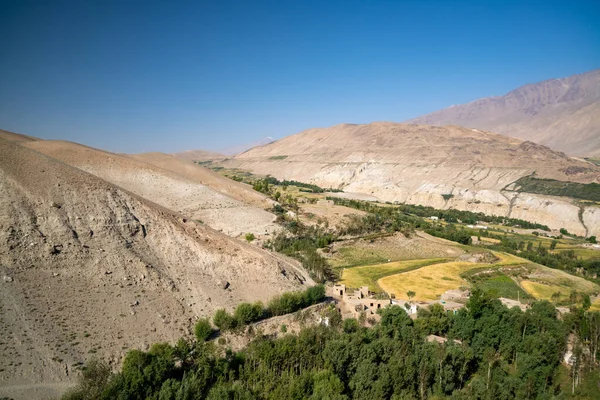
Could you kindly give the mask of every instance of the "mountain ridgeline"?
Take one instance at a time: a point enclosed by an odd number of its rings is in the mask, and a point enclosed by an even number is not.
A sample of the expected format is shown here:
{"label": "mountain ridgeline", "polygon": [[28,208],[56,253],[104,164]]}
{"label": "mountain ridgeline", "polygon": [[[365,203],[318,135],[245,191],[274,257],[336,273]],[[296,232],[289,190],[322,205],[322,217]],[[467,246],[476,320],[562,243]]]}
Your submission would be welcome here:
{"label": "mountain ridgeline", "polygon": [[563,228],[578,235],[587,236],[600,234],[600,209],[592,202],[578,202],[569,197],[557,196],[555,192],[527,192],[523,186],[514,183],[525,177],[563,182],[574,182],[594,191],[600,179],[600,168],[590,162],[573,158],[538,144],[480,130],[451,126],[433,126],[379,122],[364,125],[344,124],[322,129],[311,129],[253,149],[220,163],[223,167],[244,169],[261,175],[271,175],[280,180],[294,180],[358,194],[383,201],[417,204],[442,209],[452,208],[532,221],[546,225],[553,229]]}
{"label": "mountain ridgeline", "polygon": [[408,123],[436,125],[456,125],[487,130],[538,143],[568,154],[596,158],[600,158],[600,69],[559,79],[552,79],[520,87],[502,96],[484,98],[465,104],[454,106],[406,121]]}

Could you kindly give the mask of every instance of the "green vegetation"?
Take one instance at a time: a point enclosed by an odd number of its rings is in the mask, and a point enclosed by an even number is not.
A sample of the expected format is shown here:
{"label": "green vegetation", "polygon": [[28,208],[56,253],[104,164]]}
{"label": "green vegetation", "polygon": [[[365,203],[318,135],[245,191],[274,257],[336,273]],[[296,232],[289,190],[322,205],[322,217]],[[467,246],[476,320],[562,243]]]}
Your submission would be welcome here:
{"label": "green vegetation", "polygon": [[265,246],[281,253],[297,259],[310,272],[314,279],[322,282],[328,279],[332,279],[334,276],[330,266],[322,255],[317,252],[317,249],[324,248],[334,241],[334,234],[319,225],[309,227],[297,221],[291,221],[283,225],[287,228],[287,232],[280,232],[272,239],[266,242]]}
{"label": "green vegetation", "polygon": [[245,238],[248,242],[253,242],[251,241],[255,240],[255,235],[252,233],[246,233]]}
{"label": "green vegetation", "polygon": [[491,297],[496,298],[507,298],[517,300],[522,300],[531,299],[531,296],[526,292],[509,276],[498,272],[482,273],[473,274],[474,271],[468,271],[472,274],[465,274],[464,277],[475,286]]}
{"label": "green vegetation", "polygon": [[[466,399],[561,398],[599,398],[597,354],[600,342],[600,313],[576,309],[563,321],[558,319],[555,308],[548,302],[535,302],[525,313],[517,308],[509,309],[475,289],[466,307],[453,316],[438,305],[419,312],[419,318],[414,322],[400,306],[391,306],[381,310],[381,322],[365,329],[354,319],[343,321],[331,314],[330,327],[320,325],[302,329],[297,335],[288,334],[278,340],[258,334],[252,342],[240,352],[224,351],[214,343],[179,341],[176,345],[156,344],[147,352],[132,350],[126,356],[120,371],[114,374],[102,363],[86,370],[77,387],[64,399],[187,399],[196,398],[219,399],[418,399],[439,398]],[[570,333],[577,339],[573,350],[577,357],[572,368],[567,371],[560,366]],[[429,342],[425,340],[427,334],[436,334],[450,339],[444,343]]]}
{"label": "green vegetation", "polygon": [[295,186],[301,188],[307,189],[311,192],[316,193],[323,193],[325,190],[314,184],[309,184],[292,180],[288,180],[280,181],[272,176],[267,176],[266,178],[255,181],[253,186],[254,190],[270,195],[272,186],[280,186],[284,187]]}
{"label": "green vegetation", "polygon": [[600,273],[600,257],[597,256],[592,258],[586,259],[577,256],[577,253],[573,249],[563,250],[551,250],[552,242],[546,243],[539,241],[535,247],[533,241],[525,240],[520,236],[506,236],[487,231],[483,231],[479,233],[482,237],[487,237],[499,240],[499,243],[487,245],[486,247],[492,249],[518,255],[535,263],[541,264],[551,268],[559,269],[573,273],[582,273],[588,276],[592,276]]}
{"label": "green vegetation", "polygon": [[221,331],[240,331],[248,325],[266,318],[292,313],[315,304],[322,302],[325,298],[325,289],[323,284],[308,288],[303,292],[291,292],[285,293],[272,299],[265,308],[261,302],[252,303],[240,303],[234,311],[233,316],[224,309],[217,310],[213,318],[214,325]]}
{"label": "green vegetation", "polygon": [[283,160],[287,158],[289,156],[285,155],[282,155],[278,156],[273,156],[269,157],[269,160]]}
{"label": "green vegetation", "polygon": [[547,195],[560,196],[565,196],[585,200],[600,202],[600,184],[596,183],[583,184],[581,183],[536,178],[532,176],[525,176],[514,182],[517,186],[517,191]]}
{"label": "green vegetation", "polygon": [[200,342],[207,341],[211,337],[213,333],[213,329],[208,318],[204,318],[198,320],[195,325],[195,331],[194,329],[196,340]]}
{"label": "green vegetation", "polygon": [[335,197],[327,197],[328,200],[332,200],[335,204],[357,209],[376,214],[388,214],[396,212],[402,213],[408,216],[426,218],[434,216],[449,223],[454,223],[461,222],[467,224],[476,224],[480,222],[531,229],[550,230],[547,226],[537,223],[533,223],[523,220],[492,215],[492,216],[481,213],[477,213],[452,209],[440,210],[419,205],[399,204],[390,205],[385,207],[372,202],[368,202],[356,200],[343,199]]}

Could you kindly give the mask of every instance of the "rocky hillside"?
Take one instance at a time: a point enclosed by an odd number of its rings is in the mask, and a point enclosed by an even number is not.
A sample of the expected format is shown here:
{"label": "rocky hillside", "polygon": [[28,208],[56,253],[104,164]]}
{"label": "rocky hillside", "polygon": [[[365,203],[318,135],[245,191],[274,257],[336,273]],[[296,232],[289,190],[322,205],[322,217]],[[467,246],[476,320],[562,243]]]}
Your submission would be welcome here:
{"label": "rocky hillside", "polygon": [[255,192],[247,185],[232,181],[196,164],[159,153],[155,153],[131,156],[119,155],[70,142],[38,140],[23,143],[23,145],[90,173],[194,220],[199,220],[213,228],[235,237],[251,232],[257,236],[272,233],[280,228],[274,222],[276,216],[264,210],[273,205],[265,196]]}
{"label": "rocky hillside", "polygon": [[36,142],[0,132],[0,294],[0,397],[39,398],[60,392],[76,375],[74,369],[93,354],[117,362],[128,348],[145,348],[151,343],[176,340],[188,332],[198,317],[212,314],[219,307],[231,308],[241,301],[267,300],[281,292],[298,289],[311,282],[293,262],[227,236],[75,167],[25,146]]}
{"label": "rocky hillside", "polygon": [[584,183],[599,182],[600,168],[590,163],[571,158],[541,145],[480,130],[452,126],[442,127],[381,122],[364,125],[345,124],[323,129],[311,129],[267,145],[252,149],[232,159],[223,162],[224,166],[246,169],[259,174],[270,174],[279,179],[292,179],[316,184],[322,187],[340,188],[347,192],[366,194],[385,201],[397,201],[443,208],[457,208],[536,221],[554,228],[565,228],[580,235],[600,233],[600,208],[593,206],[580,206],[568,198],[544,196],[505,190],[520,178],[534,173],[536,177]]}
{"label": "rocky hillside", "polygon": [[466,104],[454,106],[407,121],[409,123],[436,125],[455,125],[483,129],[542,144],[554,149],[572,155],[600,157],[600,69],[560,79],[554,79],[523,86],[503,96],[484,98]]}

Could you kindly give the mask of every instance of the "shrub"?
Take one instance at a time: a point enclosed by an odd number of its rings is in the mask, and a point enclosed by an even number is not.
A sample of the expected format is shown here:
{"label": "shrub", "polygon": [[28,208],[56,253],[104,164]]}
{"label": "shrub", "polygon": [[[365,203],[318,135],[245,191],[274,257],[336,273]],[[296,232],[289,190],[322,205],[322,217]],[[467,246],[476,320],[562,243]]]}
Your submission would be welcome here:
{"label": "shrub", "polygon": [[248,242],[253,242],[251,241],[255,240],[255,235],[252,233],[246,233],[245,238]]}
{"label": "shrub", "polygon": [[253,304],[247,303],[243,303],[239,304],[235,310],[234,314],[234,318],[236,321],[238,326],[242,326],[260,320],[263,316],[263,306],[261,302],[257,302]]}
{"label": "shrub", "polygon": [[199,342],[203,342],[208,340],[212,336],[213,330],[210,322],[208,318],[203,318],[205,319],[200,319],[196,322],[195,327],[195,334],[196,338]]}
{"label": "shrub", "polygon": [[107,363],[94,359],[92,359],[83,370],[76,387],[68,391],[62,398],[66,400],[77,400],[96,399],[100,398],[102,393],[107,385],[111,376],[111,368]]}
{"label": "shrub", "polygon": [[220,309],[216,311],[216,312],[213,318],[213,323],[219,330],[224,331],[232,330],[236,328],[237,324],[235,319],[224,309]]}

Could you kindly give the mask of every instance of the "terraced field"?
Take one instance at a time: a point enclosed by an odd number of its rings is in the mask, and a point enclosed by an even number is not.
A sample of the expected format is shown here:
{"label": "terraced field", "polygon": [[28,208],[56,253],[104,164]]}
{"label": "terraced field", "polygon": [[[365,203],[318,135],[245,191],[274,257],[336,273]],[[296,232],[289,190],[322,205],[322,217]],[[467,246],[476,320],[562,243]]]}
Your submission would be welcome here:
{"label": "terraced field", "polygon": [[448,260],[443,258],[436,258],[432,259],[399,261],[382,264],[370,265],[361,267],[347,268],[343,270],[342,275],[341,283],[351,288],[357,288],[363,286],[369,286],[369,290],[375,292],[381,292],[382,290],[377,283],[378,280],[384,277],[395,274],[408,272],[425,266],[442,263]]}
{"label": "terraced field", "polygon": [[464,286],[470,286],[468,282],[460,276],[463,273],[475,269],[483,268],[496,269],[502,267],[520,266],[529,262],[511,255],[502,253],[494,253],[501,261],[494,264],[483,264],[467,262],[450,262],[430,265],[419,269],[382,278],[377,281],[378,285],[386,292],[390,294],[400,295],[410,291],[416,292],[415,300],[437,300],[441,294],[448,290],[455,289]]}
{"label": "terraced field", "polygon": [[[560,291],[561,295],[556,301],[563,302],[568,299],[572,291],[593,295],[600,292],[600,286],[594,283],[562,271],[535,264],[513,255],[494,252],[496,256],[500,258],[500,262],[493,264],[483,264],[464,262],[457,262],[435,263],[395,274],[390,274],[377,280],[377,285],[384,291],[390,294],[400,295],[410,291],[415,291],[415,300],[436,300],[444,291],[472,285],[464,278],[464,273],[478,269],[485,270],[516,271],[517,267],[526,267],[525,271],[519,271],[519,275],[523,275],[524,280],[516,279],[520,285],[528,294],[537,299],[552,300],[552,294]],[[516,295],[518,286],[516,282],[510,285],[514,294],[510,296],[503,293],[498,293],[499,296],[512,297]],[[497,286],[499,282],[490,282]],[[504,282],[503,290],[508,283]]]}

